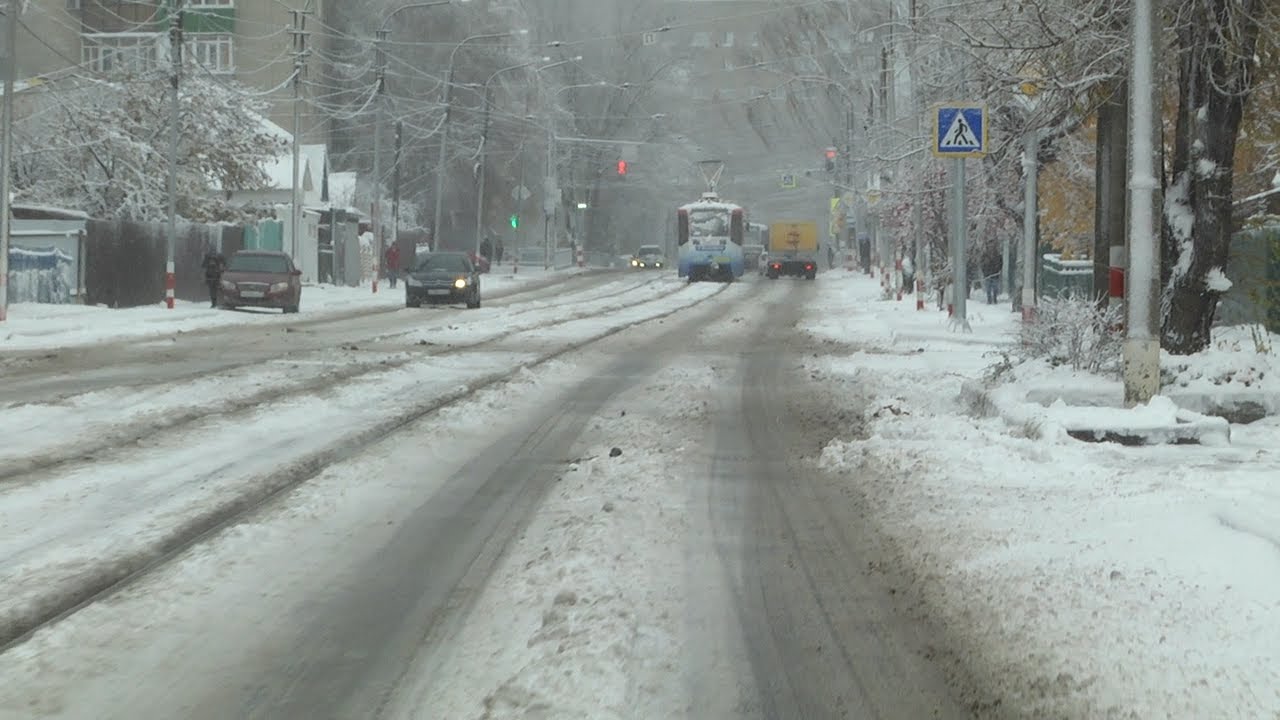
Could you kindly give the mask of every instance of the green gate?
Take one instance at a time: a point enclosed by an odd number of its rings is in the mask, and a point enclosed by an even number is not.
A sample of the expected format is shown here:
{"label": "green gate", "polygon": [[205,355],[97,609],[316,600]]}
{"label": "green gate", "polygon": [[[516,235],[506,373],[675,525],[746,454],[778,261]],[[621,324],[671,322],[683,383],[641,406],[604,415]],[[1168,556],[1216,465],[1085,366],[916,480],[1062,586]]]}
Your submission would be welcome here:
{"label": "green gate", "polygon": [[244,228],[244,249],[249,250],[262,250],[283,251],[283,222],[271,220],[264,220],[255,225],[249,225]]}

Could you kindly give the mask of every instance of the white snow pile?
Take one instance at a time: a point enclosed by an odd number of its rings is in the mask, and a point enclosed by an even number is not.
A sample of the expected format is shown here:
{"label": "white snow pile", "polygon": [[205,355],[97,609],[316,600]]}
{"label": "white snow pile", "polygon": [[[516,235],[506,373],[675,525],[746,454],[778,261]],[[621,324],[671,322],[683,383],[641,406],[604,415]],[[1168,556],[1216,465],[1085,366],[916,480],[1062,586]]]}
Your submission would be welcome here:
{"label": "white snow pile", "polygon": [[[171,311],[161,301],[149,306],[121,309],[86,305],[18,303],[11,306],[9,316],[0,328],[0,350],[24,350],[82,346],[115,341],[156,337],[231,325],[260,324],[290,324],[302,320],[364,311],[373,312],[404,306],[404,295],[401,289],[391,290],[384,282],[375,294],[367,283],[360,287],[309,285],[302,287],[302,316],[285,315],[273,310],[214,310],[205,302],[178,301]],[[488,300],[519,290],[520,286],[547,277],[547,272],[538,269],[516,275],[486,275],[481,282]]]}
{"label": "white snow pile", "polygon": [[[1041,361],[1003,370],[999,390],[978,397],[960,390],[988,378],[993,346],[1018,323],[1005,307],[1000,320],[978,305],[973,334],[947,343],[940,312],[916,312],[912,303],[875,302],[877,284],[859,277],[822,282],[816,304],[830,313],[806,324],[812,335],[864,350],[812,358],[807,364],[837,392],[869,394],[865,437],[836,436],[825,447],[820,464],[843,478],[867,506],[889,543],[887,563],[906,575],[906,601],[927,611],[947,633],[943,641],[969,678],[1010,717],[1111,717],[1252,718],[1280,716],[1280,630],[1272,620],[1280,610],[1280,532],[1280,496],[1274,485],[1280,475],[1279,420],[1274,417],[1231,427],[1231,444],[1137,446],[1083,443],[1043,429],[1079,415],[1102,427],[1126,413],[1124,428],[1175,419],[1182,397],[1164,397],[1136,410],[1118,409],[1119,381]],[[1185,391],[1200,387],[1276,388],[1269,365],[1243,338],[1238,354],[1215,349],[1167,369],[1186,382]],[[1044,413],[1021,424],[999,416],[1012,407]],[[903,334],[929,339],[894,343]]]}

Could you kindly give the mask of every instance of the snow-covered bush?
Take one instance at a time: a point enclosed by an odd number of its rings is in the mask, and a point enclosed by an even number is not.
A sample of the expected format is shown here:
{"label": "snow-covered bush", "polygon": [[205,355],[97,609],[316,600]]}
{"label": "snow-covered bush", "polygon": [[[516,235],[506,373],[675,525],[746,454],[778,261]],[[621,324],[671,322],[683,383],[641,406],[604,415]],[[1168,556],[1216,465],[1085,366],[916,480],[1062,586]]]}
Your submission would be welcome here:
{"label": "snow-covered bush", "polygon": [[1109,372],[1117,370],[1121,361],[1123,334],[1120,329],[1123,318],[1119,307],[1099,305],[1090,297],[1074,291],[1060,298],[1046,297],[1038,304],[1036,320],[1021,327],[1018,359],[1045,359],[1054,365],[1070,365],[1072,369],[1093,372]]}

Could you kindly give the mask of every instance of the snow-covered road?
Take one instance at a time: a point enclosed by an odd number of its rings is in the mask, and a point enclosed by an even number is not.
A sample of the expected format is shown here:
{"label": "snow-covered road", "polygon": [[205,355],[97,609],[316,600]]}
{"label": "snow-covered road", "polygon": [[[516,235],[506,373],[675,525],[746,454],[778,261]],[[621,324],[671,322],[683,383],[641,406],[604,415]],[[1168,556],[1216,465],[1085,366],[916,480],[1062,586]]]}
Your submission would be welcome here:
{"label": "snow-covered road", "polygon": [[[570,319],[387,369],[376,382],[357,382],[194,428],[184,439],[148,439],[87,464],[66,463],[0,493],[0,522],[17,529],[5,547],[5,586],[32,591],[8,605],[11,620],[106,567],[108,558],[165,559],[109,595],[47,625],[0,655],[0,718],[583,718],[962,717],[941,674],[928,663],[927,633],[903,623],[863,553],[864,539],[842,500],[846,489],[813,467],[828,427],[841,419],[798,369],[802,358],[819,348],[792,330],[799,312],[816,298],[814,284],[752,281],[731,286],[654,284],[647,302],[622,294],[582,304],[611,307],[597,317]],[[163,534],[221,502],[266,491],[282,468],[296,475],[273,500],[171,553]],[[426,337],[398,334],[384,340],[392,356]],[[503,377],[462,397],[458,387]]]}
{"label": "snow-covered road", "polygon": [[[86,406],[21,408],[5,413],[5,432],[35,452],[8,460],[6,467],[26,467],[25,472],[10,473],[0,489],[0,525],[8,530],[0,544],[0,582],[7,590],[0,602],[0,637],[7,640],[148,565],[191,536],[308,477],[333,460],[471,390],[626,326],[694,304],[722,288],[648,280],[629,284],[630,290],[607,286],[541,306],[494,314],[462,313],[439,334],[454,341],[455,352],[433,352],[430,344],[417,353],[403,350],[436,335],[428,329],[414,330],[407,344],[399,332],[380,345],[376,339],[363,349],[375,360],[356,364],[360,372],[336,380],[331,373],[278,391],[251,371],[222,375],[210,395],[166,394],[176,405],[157,402],[134,417],[112,418],[99,406],[96,421],[111,426],[105,437],[94,437],[95,423],[77,429],[76,417],[87,417]],[[227,400],[217,388],[253,386],[245,398]],[[305,377],[326,365],[295,363],[289,369]],[[106,401],[106,408],[127,404],[127,395]],[[163,423],[180,412],[186,422]],[[328,360],[341,367],[342,357]]]}

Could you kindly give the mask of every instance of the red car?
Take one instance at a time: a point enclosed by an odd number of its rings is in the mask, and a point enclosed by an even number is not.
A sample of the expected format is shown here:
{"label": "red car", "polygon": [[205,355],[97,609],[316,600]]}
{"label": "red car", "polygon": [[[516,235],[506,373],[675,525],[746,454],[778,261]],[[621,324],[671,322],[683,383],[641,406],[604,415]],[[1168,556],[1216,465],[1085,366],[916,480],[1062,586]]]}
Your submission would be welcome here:
{"label": "red car", "polygon": [[301,282],[301,271],[295,267],[287,254],[278,251],[242,250],[232,255],[220,280],[219,293],[219,305],[225,308],[250,307],[279,308],[285,313],[298,313],[300,304]]}
{"label": "red car", "polygon": [[467,254],[473,264],[480,274],[486,273],[490,272],[490,261],[486,258],[482,256],[478,256],[474,251],[467,251]]}

